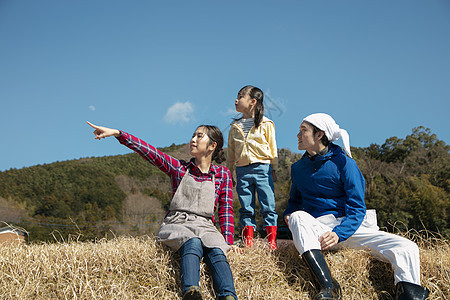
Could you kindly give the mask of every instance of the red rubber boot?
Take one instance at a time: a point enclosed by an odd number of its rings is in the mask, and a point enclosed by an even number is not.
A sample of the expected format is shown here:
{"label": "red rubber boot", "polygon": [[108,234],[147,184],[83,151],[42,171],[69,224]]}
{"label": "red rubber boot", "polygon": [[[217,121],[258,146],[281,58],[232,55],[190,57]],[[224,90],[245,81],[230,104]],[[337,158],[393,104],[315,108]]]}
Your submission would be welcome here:
{"label": "red rubber boot", "polygon": [[243,230],[243,235],[242,233],[244,244],[248,247],[252,247],[253,245],[253,239],[254,227],[252,226],[245,226]]}
{"label": "red rubber boot", "polygon": [[277,232],[277,226],[266,226],[267,237],[268,239],[269,244],[269,248],[272,250],[276,250],[277,248],[276,240]]}

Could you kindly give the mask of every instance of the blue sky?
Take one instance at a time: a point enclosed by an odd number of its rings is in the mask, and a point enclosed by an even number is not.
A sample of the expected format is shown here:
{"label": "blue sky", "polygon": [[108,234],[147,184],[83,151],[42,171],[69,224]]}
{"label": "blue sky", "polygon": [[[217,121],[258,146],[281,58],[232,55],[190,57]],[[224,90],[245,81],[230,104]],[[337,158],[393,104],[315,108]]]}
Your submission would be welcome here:
{"label": "blue sky", "polygon": [[0,147],[0,171],[84,157],[122,154],[131,152],[113,139],[96,141],[85,121],[127,131],[159,147],[187,142],[198,124],[216,124],[227,137],[229,121],[236,115],[233,104],[238,90],[247,83],[260,87],[266,94],[266,112],[275,121],[278,146],[298,152],[296,135],[302,118],[311,113],[324,112],[331,114],[340,126],[348,131],[352,146],[366,147],[373,143],[381,144],[390,136],[405,137],[417,126],[426,126],[442,140],[449,143],[450,77],[450,0],[311,1],[141,1],[89,0],[63,1],[1,0],[0,5],[0,126],[3,137]]}

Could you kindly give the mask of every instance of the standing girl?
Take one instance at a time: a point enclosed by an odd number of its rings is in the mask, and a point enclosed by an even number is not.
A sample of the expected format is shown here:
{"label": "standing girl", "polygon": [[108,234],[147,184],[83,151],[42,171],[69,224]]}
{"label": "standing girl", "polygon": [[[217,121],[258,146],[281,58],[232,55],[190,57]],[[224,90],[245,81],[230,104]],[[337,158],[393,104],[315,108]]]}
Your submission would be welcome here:
{"label": "standing girl", "polygon": [[238,93],[235,103],[236,110],[244,115],[232,123],[229,133],[228,142],[228,152],[227,165],[231,172],[236,168],[236,188],[241,206],[239,210],[240,216],[240,223],[243,228],[243,239],[247,246],[253,246],[253,233],[256,226],[255,217],[255,197],[257,193],[261,208],[260,212],[264,220],[264,227],[268,235],[269,246],[273,250],[277,248],[276,244],[277,222],[278,215],[275,209],[275,200],[273,179],[277,180],[275,173],[277,165],[277,150],[274,122],[264,116],[263,93],[259,88],[249,85],[242,88]]}
{"label": "standing girl", "polygon": [[[230,249],[233,242],[234,227],[232,201],[232,183],[230,171],[224,167],[212,164],[212,159],[219,163],[224,161],[223,144],[223,137],[221,132],[216,126],[202,125],[197,128],[190,141],[190,154],[194,157],[188,162],[174,158],[164,153],[142,140],[122,131],[94,125],[88,122],[94,129],[95,138],[100,139],[115,135],[119,142],[133,150],[168,175],[171,179],[173,195],[169,210],[156,236],[156,240],[166,245],[175,251],[179,250],[181,257],[181,278],[183,299],[202,299],[199,287],[200,267],[200,261],[202,256],[211,273],[214,287],[219,299],[231,300],[237,298],[231,269],[224,253]],[[217,206],[220,226],[222,234],[217,230],[214,224],[214,213]]]}

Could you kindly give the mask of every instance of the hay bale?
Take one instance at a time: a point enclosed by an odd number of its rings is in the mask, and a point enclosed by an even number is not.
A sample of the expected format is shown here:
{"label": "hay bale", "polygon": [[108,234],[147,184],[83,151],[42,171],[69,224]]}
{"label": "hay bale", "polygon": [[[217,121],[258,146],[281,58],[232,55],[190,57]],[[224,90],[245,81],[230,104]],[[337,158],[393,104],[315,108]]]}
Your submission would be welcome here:
{"label": "hay bale", "polygon": [[[78,242],[29,244],[23,247],[10,246],[0,247],[0,299],[171,299],[181,299],[181,292],[179,268],[179,255],[156,243],[152,236],[132,237],[121,236],[110,240],[104,239],[93,242]],[[312,277],[292,243],[286,243],[276,251],[270,251],[267,246],[267,242],[261,239],[255,239],[255,246],[240,253],[230,251],[227,255],[232,270],[239,299],[312,299],[315,289],[312,283]],[[342,250],[335,252],[326,252],[325,257],[333,274],[342,286],[344,299],[393,299],[394,291],[392,271],[390,265],[376,260],[366,252],[354,250]],[[434,241],[426,246],[420,245],[422,264],[422,283],[431,290],[430,299],[450,299],[450,279],[449,242],[444,240],[439,242]],[[206,265],[202,262],[200,285],[204,299],[215,299],[212,283]]]}

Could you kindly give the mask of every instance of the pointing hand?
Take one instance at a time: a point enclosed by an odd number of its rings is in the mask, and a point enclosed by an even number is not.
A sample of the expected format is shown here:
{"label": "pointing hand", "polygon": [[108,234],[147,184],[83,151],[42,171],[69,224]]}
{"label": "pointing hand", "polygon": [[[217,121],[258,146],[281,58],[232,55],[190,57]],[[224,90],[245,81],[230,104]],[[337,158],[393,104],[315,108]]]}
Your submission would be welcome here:
{"label": "pointing hand", "polygon": [[101,140],[100,139],[112,136],[118,137],[120,135],[120,131],[116,129],[106,128],[108,127],[98,126],[93,124],[89,122],[86,123],[95,129],[94,133],[95,137],[95,139]]}

